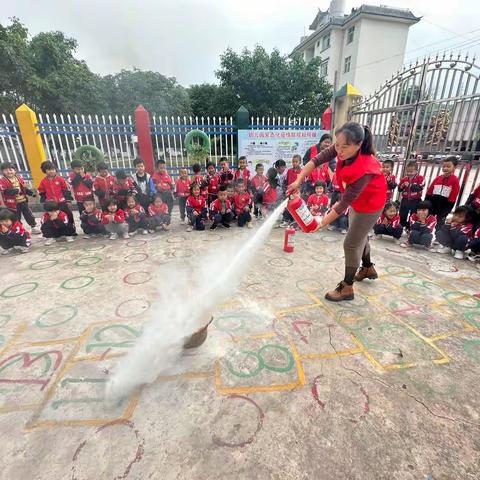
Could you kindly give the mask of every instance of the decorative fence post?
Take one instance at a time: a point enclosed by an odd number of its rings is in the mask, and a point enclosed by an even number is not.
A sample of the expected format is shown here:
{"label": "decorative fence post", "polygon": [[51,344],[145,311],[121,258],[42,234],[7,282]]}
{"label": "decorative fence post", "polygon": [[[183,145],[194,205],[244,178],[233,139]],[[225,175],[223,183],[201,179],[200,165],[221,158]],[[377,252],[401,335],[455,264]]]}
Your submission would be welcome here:
{"label": "decorative fence post", "polygon": [[135,110],[135,124],[136,134],[138,138],[138,147],[139,155],[145,163],[146,171],[151,174],[154,172],[154,155],[152,143],[151,133],[150,116],[148,111],[140,104]]}
{"label": "decorative fence post", "polygon": [[45,150],[39,132],[37,124],[37,118],[35,112],[30,109],[26,104],[22,104],[15,112],[25,152],[26,157],[31,173],[34,187],[37,187],[44,175],[40,168],[41,163],[46,160]]}

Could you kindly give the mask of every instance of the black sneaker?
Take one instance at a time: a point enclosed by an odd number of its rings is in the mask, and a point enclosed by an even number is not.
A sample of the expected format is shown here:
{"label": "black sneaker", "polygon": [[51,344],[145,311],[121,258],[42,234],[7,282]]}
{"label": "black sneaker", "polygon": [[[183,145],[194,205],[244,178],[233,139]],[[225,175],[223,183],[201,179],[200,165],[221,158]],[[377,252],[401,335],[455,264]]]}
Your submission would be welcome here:
{"label": "black sneaker", "polygon": [[226,223],[227,222],[222,222],[223,227],[228,228],[230,228],[230,224]]}
{"label": "black sneaker", "polygon": [[215,230],[217,228],[218,224],[214,223],[213,223],[210,228],[210,230]]}

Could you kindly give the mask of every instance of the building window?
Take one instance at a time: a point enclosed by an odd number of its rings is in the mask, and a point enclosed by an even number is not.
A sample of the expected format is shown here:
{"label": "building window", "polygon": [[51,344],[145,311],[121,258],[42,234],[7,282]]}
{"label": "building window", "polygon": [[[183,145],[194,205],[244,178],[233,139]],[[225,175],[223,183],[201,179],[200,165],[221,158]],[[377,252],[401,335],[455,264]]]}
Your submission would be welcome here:
{"label": "building window", "polygon": [[348,73],[350,71],[351,65],[351,56],[347,57],[346,56],[344,63],[344,73]]}
{"label": "building window", "polygon": [[320,73],[320,78],[326,77],[328,74],[328,65],[329,59],[325,59],[327,60],[322,61],[320,65],[320,70],[319,75]]}
{"label": "building window", "polygon": [[330,47],[330,33],[326,34],[328,35],[323,36],[321,40],[322,40],[322,52]]}
{"label": "building window", "polygon": [[354,38],[355,26],[351,26],[353,27],[348,28],[347,33],[347,42],[345,43],[349,44],[353,42]]}

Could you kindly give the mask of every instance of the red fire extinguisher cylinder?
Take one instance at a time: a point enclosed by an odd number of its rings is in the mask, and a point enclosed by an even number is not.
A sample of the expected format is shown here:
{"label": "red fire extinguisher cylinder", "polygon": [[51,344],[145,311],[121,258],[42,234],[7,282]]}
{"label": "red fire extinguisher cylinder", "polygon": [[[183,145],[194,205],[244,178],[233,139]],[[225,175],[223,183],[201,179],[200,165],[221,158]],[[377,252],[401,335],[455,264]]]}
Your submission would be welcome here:
{"label": "red fire extinguisher cylinder", "polygon": [[295,235],[296,231],[293,227],[289,227],[285,229],[284,240],[284,251],[288,253],[293,253],[295,244]]}
{"label": "red fire extinguisher cylinder", "polygon": [[287,208],[290,213],[304,233],[308,233],[316,231],[318,227],[317,219],[313,216],[305,202],[301,199],[299,195],[291,195],[288,203]]}

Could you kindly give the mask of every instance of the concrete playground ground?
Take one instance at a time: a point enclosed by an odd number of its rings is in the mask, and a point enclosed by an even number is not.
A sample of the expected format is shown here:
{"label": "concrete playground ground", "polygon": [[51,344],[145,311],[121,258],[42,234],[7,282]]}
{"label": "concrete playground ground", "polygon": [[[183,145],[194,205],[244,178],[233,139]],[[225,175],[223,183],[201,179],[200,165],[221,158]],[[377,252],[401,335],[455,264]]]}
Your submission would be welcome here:
{"label": "concrete playground ground", "polygon": [[322,295],[343,277],[342,236],[337,232],[298,235],[294,254],[283,253],[283,230],[273,230],[236,292],[215,310],[207,341],[197,349],[187,350],[174,371],[112,406],[102,399],[106,381],[115,371],[118,358],[132,348],[172,271],[181,264],[194,266],[199,255],[236,235],[247,237],[255,232],[236,229],[186,233],[175,219],[172,231],[124,240],[83,239],[81,233],[74,243],[61,242],[45,248],[42,240],[34,236],[32,253],[0,257],[0,426],[2,439],[0,479],[4,480],[99,479],[227,479],[470,480],[480,479],[480,270],[469,262],[414,249],[406,251],[388,240],[373,242],[373,257],[381,278],[356,285],[356,300],[339,304],[326,303]]}

